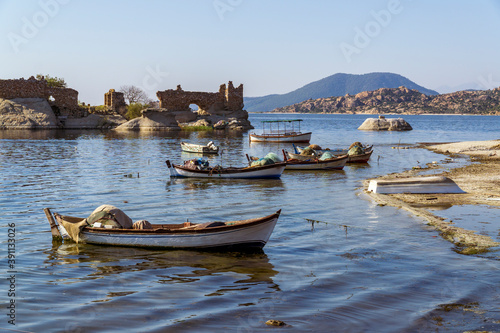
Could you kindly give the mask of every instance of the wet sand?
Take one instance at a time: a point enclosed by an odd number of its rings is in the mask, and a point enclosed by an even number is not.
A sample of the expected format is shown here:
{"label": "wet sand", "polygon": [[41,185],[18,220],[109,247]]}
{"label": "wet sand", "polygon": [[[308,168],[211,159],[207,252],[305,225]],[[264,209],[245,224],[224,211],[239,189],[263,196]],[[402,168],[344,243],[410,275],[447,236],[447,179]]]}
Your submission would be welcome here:
{"label": "wet sand", "polygon": [[500,140],[492,140],[490,141],[474,141],[436,144],[432,143],[423,143],[416,148],[424,148],[455,158],[465,155],[470,158],[470,163],[465,166],[445,171],[443,165],[436,163],[428,163],[426,168],[416,168],[400,173],[391,174],[375,179],[403,179],[409,177],[417,177],[424,171],[428,174],[429,170],[433,170],[432,175],[440,175],[450,178],[466,193],[458,194],[411,194],[407,193],[395,194],[379,194],[367,191],[370,179],[364,181],[365,192],[381,205],[388,205],[404,209],[427,220],[428,224],[436,228],[444,238],[455,244],[457,252],[465,254],[474,254],[488,251],[493,247],[500,246],[500,243],[496,242],[489,236],[477,234],[476,232],[457,227],[451,222],[430,212],[433,207],[450,207],[454,205],[484,205],[500,207]]}

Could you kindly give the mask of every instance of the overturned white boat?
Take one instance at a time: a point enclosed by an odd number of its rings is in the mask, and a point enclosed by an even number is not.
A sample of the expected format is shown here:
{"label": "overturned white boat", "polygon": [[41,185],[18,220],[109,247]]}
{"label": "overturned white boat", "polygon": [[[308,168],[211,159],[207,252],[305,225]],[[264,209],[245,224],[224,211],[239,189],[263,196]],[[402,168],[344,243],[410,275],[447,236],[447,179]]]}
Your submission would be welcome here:
{"label": "overturned white boat", "polygon": [[371,180],[368,187],[368,191],[375,193],[384,194],[407,193],[423,194],[430,193],[465,193],[454,181],[449,178],[442,176],[432,176],[428,177],[420,177],[402,178],[386,180]]}

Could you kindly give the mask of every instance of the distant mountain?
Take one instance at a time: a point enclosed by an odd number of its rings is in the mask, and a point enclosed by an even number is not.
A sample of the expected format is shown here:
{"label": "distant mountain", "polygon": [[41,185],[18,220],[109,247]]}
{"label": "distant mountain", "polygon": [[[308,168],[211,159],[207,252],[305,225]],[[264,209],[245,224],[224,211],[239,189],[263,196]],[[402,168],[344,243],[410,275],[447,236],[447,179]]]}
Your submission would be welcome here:
{"label": "distant mountain", "polygon": [[261,111],[270,111],[276,108],[290,105],[310,99],[324,98],[335,96],[343,96],[347,94],[353,95],[365,91],[372,91],[381,88],[397,88],[401,86],[418,91],[426,95],[436,95],[439,93],[425,88],[400,75],[391,73],[371,73],[359,75],[351,74],[338,73],[308,84],[300,88],[286,94],[276,94],[259,97],[248,97],[244,98],[245,109],[250,112]]}

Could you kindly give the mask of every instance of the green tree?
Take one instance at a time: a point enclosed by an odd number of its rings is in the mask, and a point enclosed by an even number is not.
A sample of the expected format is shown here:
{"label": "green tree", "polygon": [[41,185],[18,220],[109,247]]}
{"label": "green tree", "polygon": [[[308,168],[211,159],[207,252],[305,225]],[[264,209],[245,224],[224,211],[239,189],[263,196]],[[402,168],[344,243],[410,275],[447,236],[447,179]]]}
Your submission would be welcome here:
{"label": "green tree", "polygon": [[132,103],[127,106],[127,112],[125,116],[129,120],[142,116],[141,111],[142,110],[150,106],[149,104],[136,103]]}
{"label": "green tree", "polygon": [[66,88],[67,88],[67,84],[63,78],[53,77],[52,77],[49,75],[36,74],[36,79],[41,80],[43,79],[48,82],[47,83],[49,87]]}

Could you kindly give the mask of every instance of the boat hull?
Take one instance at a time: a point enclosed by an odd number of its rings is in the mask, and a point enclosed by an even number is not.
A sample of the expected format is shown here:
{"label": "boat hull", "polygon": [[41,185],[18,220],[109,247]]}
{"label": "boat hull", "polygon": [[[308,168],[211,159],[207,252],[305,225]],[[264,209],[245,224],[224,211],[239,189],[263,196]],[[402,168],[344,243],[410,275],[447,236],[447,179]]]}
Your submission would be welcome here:
{"label": "boat hull", "polygon": [[349,157],[347,163],[367,163],[369,160],[373,152],[373,150],[370,151],[363,154],[353,155],[349,155]]}
{"label": "boat hull", "polygon": [[190,153],[209,154],[218,154],[219,148],[214,146],[216,148],[211,148],[208,146],[187,143],[185,142],[181,142],[181,147],[182,151]]}
{"label": "boat hull", "polygon": [[345,155],[340,157],[326,160],[324,161],[312,161],[290,160],[286,160],[286,170],[342,170],[346,164],[348,159],[348,155]]}
{"label": "boat hull", "polygon": [[465,193],[454,181],[446,177],[440,176],[433,176],[431,177],[416,177],[387,180],[371,180],[368,187],[368,191],[375,193],[384,194],[407,193],[423,194],[430,193]]}
{"label": "boat hull", "polygon": [[308,133],[285,134],[266,134],[258,135],[254,133],[250,134],[250,141],[253,142],[304,142],[306,143],[310,141],[312,132],[306,132]]}
{"label": "boat hull", "polygon": [[[281,210],[271,215],[260,218],[246,220],[227,222],[222,226],[218,226],[198,229],[196,224],[191,227],[179,229],[111,229],[86,227],[79,233],[79,241],[89,244],[119,246],[178,249],[214,249],[223,248],[246,249],[261,249],[268,241],[274,229],[279,217]],[[62,216],[56,213],[55,216],[61,225],[61,220],[74,218]]]}
{"label": "boat hull", "polygon": [[255,167],[235,168],[226,168],[218,170],[201,170],[186,168],[182,166],[173,164],[172,165],[168,160],[167,163],[171,177],[209,178],[214,179],[214,178],[235,179],[248,179],[271,178],[280,178],[285,169],[286,163],[279,163],[268,165]]}

